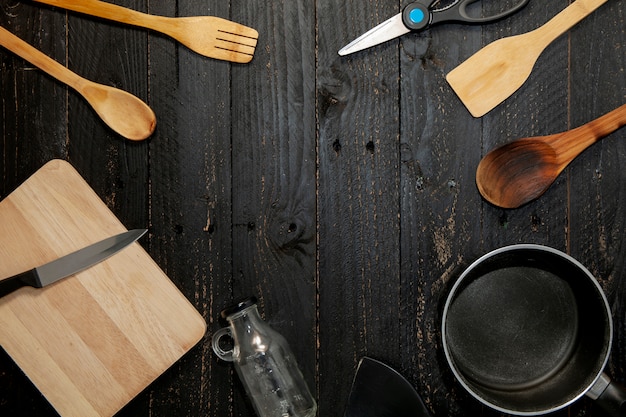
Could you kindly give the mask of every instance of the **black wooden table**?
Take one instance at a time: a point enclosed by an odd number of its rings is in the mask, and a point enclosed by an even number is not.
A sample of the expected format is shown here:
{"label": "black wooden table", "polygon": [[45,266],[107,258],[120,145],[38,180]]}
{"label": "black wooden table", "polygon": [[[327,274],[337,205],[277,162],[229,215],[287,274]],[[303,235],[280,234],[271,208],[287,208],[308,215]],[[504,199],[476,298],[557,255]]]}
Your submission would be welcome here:
{"label": "black wooden table", "polygon": [[[442,353],[440,330],[442,304],[451,283],[471,261],[492,249],[521,242],[545,244],[573,255],[596,276],[607,294],[615,319],[615,337],[607,372],[622,384],[626,383],[626,174],[626,130],[617,131],[580,155],[540,199],[513,211],[486,204],[475,187],[475,170],[482,156],[492,148],[520,137],[553,134],[581,125],[626,102],[626,10],[624,0],[611,0],[548,47],[539,59],[528,81],[511,97],[482,118],[473,118],[445,81],[445,75],[480,48],[496,39],[533,30],[568,5],[568,0],[534,0],[515,16],[486,26],[441,25],[347,57],[337,56],[338,49],[371,27],[399,12],[408,1],[282,0],[115,0],[118,4],[154,14],[172,16],[215,15],[255,27],[261,34],[254,58],[250,64],[235,64],[202,57],[160,34],[92,18],[25,1],[4,0],[0,24],[87,79],[125,89],[148,102],[158,117],[156,131],[148,141],[130,142],[110,131],[79,95],[4,49],[0,54],[1,111],[0,198],[4,197],[53,157],[70,161],[127,228],[149,227],[150,233],[141,243],[209,324],[205,339],[122,410],[118,416],[253,416],[253,411],[231,364],[218,360],[209,346],[212,333],[225,324],[218,319],[220,310],[242,296],[258,295],[263,317],[288,339],[319,405],[318,416],[342,416],[358,359],[366,355],[390,364],[411,382],[435,416],[500,416],[470,397],[453,378]],[[0,358],[0,414],[7,416],[52,416],[56,413],[4,352]],[[602,416],[589,399],[582,399],[556,416]],[[484,1],[484,10],[496,8],[496,2]]]}

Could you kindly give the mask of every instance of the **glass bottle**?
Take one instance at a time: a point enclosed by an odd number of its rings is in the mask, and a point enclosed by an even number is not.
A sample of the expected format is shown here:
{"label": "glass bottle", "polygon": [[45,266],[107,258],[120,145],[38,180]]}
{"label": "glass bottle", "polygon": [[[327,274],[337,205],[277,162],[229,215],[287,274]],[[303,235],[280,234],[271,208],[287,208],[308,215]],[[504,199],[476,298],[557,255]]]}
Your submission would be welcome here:
{"label": "glass bottle", "polygon": [[[222,311],[220,315],[228,321],[229,326],[218,330],[212,337],[212,347],[217,356],[226,361],[232,361],[259,417],[315,417],[317,405],[308,388],[292,352],[283,336],[274,330],[262,320],[258,312],[255,297],[249,297]],[[220,345],[220,340],[226,336],[231,336],[233,343],[232,349],[224,350]]]}

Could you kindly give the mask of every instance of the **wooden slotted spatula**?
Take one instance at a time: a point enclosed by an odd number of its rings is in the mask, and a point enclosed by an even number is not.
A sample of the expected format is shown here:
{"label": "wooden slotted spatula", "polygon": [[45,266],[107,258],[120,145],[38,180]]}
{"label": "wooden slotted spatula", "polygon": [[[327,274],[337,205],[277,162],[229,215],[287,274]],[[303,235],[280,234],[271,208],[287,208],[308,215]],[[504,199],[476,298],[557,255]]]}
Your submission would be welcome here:
{"label": "wooden slotted spatula", "polygon": [[529,76],[537,60],[544,49],[552,42],[566,31],[590,14],[609,0],[576,0],[544,25],[532,31],[519,35],[499,39],[487,45],[449,73],[446,77],[447,81],[474,117],[481,117],[502,102],[520,88]]}
{"label": "wooden slotted spatula", "polygon": [[34,0],[34,1],[122,23],[154,30],[165,34],[178,41],[190,49],[202,55],[217,59],[239,63],[247,63],[252,60],[257,42],[258,32],[254,29],[228,20],[213,16],[167,17],[147,14],[98,0]]}

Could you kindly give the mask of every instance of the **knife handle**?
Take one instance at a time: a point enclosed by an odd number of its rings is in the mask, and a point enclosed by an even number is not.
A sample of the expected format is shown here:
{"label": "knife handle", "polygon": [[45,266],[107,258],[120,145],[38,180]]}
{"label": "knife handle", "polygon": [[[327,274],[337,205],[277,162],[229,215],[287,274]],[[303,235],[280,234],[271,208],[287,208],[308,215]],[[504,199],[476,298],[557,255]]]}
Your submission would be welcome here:
{"label": "knife handle", "polygon": [[39,278],[36,269],[30,270],[0,281],[0,297],[7,295],[18,289],[22,287],[27,286],[37,287],[39,282]]}

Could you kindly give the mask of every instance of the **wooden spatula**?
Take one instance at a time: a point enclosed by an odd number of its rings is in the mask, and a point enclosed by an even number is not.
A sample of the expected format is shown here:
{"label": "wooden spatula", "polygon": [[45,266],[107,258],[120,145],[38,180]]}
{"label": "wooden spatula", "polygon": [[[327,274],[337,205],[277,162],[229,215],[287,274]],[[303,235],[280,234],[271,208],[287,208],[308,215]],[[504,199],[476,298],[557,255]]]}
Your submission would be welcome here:
{"label": "wooden spatula", "polygon": [[542,26],[530,32],[497,40],[484,47],[452,71],[446,77],[447,81],[474,117],[481,117],[502,102],[520,88],[529,76],[537,60],[542,52],[549,44],[608,0],[577,0]]}
{"label": "wooden spatula", "polygon": [[256,30],[228,20],[212,16],[176,17],[168,17],[151,15],[97,0],[33,0],[39,2],[102,18],[157,31],[167,35],[178,41],[190,49],[202,55],[217,59],[239,63],[249,63],[253,57],[259,34]]}

